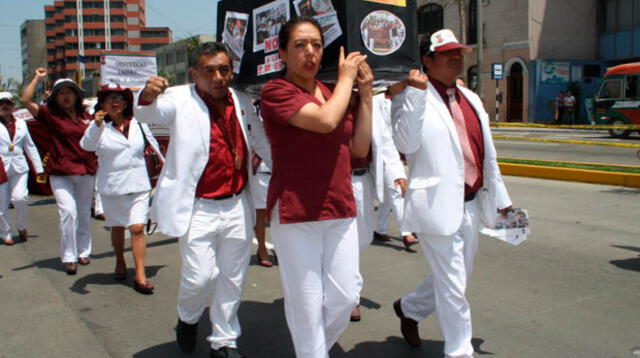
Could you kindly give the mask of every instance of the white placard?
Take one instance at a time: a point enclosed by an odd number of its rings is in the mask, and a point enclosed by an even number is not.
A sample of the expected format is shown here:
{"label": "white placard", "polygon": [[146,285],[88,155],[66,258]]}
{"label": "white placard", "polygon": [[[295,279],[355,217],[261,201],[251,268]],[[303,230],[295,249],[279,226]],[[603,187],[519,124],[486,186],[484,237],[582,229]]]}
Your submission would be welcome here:
{"label": "white placard", "polygon": [[126,88],[133,90],[138,90],[143,88],[149,77],[157,75],[157,66],[155,53],[147,52],[106,52],[101,55],[101,80],[102,84],[114,83]]}
{"label": "white placard", "polygon": [[[289,0],[277,0],[266,4],[253,10],[253,51],[257,52],[265,49],[265,41],[278,36],[281,26],[290,19],[290,15]],[[270,45],[270,49],[274,48]]]}

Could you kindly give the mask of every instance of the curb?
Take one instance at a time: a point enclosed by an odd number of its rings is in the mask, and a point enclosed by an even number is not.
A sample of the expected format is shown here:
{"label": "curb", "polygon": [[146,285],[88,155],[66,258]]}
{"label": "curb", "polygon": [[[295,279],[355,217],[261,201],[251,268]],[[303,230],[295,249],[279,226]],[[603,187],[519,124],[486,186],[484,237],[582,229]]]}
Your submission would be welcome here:
{"label": "curb", "polygon": [[548,167],[522,164],[502,163],[498,163],[501,171],[503,175],[519,176],[537,178],[588,183],[622,186],[636,188],[640,188],[640,174],[611,172],[568,168]]}

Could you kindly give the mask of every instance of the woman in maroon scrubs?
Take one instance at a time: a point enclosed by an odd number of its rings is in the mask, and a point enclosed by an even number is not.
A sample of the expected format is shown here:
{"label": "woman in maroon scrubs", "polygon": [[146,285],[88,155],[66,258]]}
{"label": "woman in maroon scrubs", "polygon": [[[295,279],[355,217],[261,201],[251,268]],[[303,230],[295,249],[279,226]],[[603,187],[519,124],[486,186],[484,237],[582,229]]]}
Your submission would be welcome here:
{"label": "woman in maroon scrubs", "polygon": [[[332,89],[316,79],[322,58],[324,46],[321,28],[315,20],[308,18],[295,18],[284,25],[279,34],[279,55],[286,65],[285,75],[266,84],[261,95],[261,112],[272,149],[273,167],[267,202],[267,213],[270,214],[272,235],[278,256],[285,299],[285,312],[297,356],[323,358],[348,325],[350,313],[356,304],[359,255],[355,218],[356,212],[351,182],[350,156],[361,158],[368,156],[371,137],[371,113],[373,75],[365,61],[367,57],[355,51],[344,57],[344,48],[340,50],[338,80]],[[356,105],[349,107],[355,80],[360,94]]]}
{"label": "woman in maroon scrubs", "polygon": [[84,109],[82,102],[84,91],[70,79],[58,79],[55,83],[45,105],[38,105],[32,100],[38,83],[46,78],[47,72],[44,68],[37,68],[33,79],[26,88],[21,98],[22,103],[38,121],[42,122],[48,127],[51,152],[51,156],[45,167],[45,172],[49,174],[51,188],[56,199],[60,220],[61,242],[61,259],[65,266],[66,273],[70,275],[76,274],[77,270],[76,262],[82,265],[89,265],[92,242],[90,226],[91,206],[94,187],[94,177],[97,170],[97,160],[94,154],[81,149],[79,142],[89,124],[91,117]]}

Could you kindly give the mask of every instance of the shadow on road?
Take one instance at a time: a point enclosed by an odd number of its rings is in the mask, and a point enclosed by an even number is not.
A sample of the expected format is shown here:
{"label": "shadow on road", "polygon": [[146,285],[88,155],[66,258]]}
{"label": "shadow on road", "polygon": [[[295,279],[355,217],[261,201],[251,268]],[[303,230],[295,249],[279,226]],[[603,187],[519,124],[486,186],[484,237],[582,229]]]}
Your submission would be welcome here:
{"label": "shadow on road", "polygon": [[[623,269],[640,272],[640,254],[639,257],[620,260],[613,260],[609,262],[622,270]],[[627,246],[623,245],[610,245],[613,247],[640,253],[640,247]]]}
{"label": "shadow on road", "polygon": [[[61,262],[60,257],[56,257],[37,261],[31,264],[19,267],[14,268],[13,271],[19,271],[36,267],[42,269],[44,268],[64,272],[64,266]],[[167,245],[176,243],[178,239],[176,238],[170,238],[165,240],[148,242],[147,244],[147,248],[151,248],[159,246]],[[90,257],[93,259],[100,259],[110,257],[114,257],[115,253],[112,251],[108,251],[103,253],[97,254],[92,254]],[[131,251],[130,247],[125,249],[125,252]],[[32,235],[28,237],[38,237],[34,235]],[[20,243],[19,241],[15,243]]]}
{"label": "shadow on road", "polygon": [[[404,340],[400,337],[391,336],[380,342],[363,342],[356,345],[355,348],[347,352],[343,351],[338,343],[331,351],[331,357],[360,358],[374,358],[405,357],[409,358],[418,357],[427,357],[440,358],[444,357],[444,341],[423,340],[421,346],[417,348],[412,348],[406,344]],[[493,355],[492,352],[483,351],[480,346],[484,343],[484,340],[479,338],[472,338],[472,344],[477,355]]]}
{"label": "shadow on road", "polygon": [[[133,285],[132,281],[135,274],[135,269],[130,267],[127,271],[128,280],[124,281],[115,281],[113,272],[103,273],[95,273],[84,276],[75,281],[70,290],[76,293],[84,295],[92,292],[86,288],[90,285],[124,285],[131,286]],[[157,265],[155,266],[146,266],[145,269],[148,278],[152,278],[163,268],[167,265]]]}

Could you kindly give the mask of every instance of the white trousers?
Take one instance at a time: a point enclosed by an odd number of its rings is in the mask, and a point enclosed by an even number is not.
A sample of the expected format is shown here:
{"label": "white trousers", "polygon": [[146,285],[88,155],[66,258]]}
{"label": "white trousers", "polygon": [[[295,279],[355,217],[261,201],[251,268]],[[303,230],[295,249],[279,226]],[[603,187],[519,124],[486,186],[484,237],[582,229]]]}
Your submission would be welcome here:
{"label": "white trousers", "polygon": [[197,199],[194,207],[189,230],[178,240],[182,262],[180,284],[177,303],[177,309],[180,320],[189,324],[197,324],[206,307],[210,306],[209,313],[212,331],[207,339],[214,350],[224,346],[237,348],[236,342],[241,333],[240,323],[237,314],[249,264],[252,233],[253,214],[247,197],[249,190],[244,190],[242,194],[225,200]]}
{"label": "white trousers", "polygon": [[[378,211],[378,219],[375,231],[381,234],[387,234],[390,215],[393,210],[398,226],[402,219],[404,208],[404,199],[400,188],[396,187],[394,183],[385,183],[384,190],[384,200],[380,205]],[[411,232],[402,231],[401,236],[409,235]]]}
{"label": "white trousers", "polygon": [[10,169],[7,173],[8,180],[6,188],[0,188],[0,238],[11,238],[12,236],[10,225],[10,220],[8,211],[9,203],[13,203],[15,211],[16,229],[21,230],[26,229],[26,225],[28,208],[28,172],[21,173],[17,173]]}
{"label": "white trousers", "polygon": [[359,251],[362,254],[370,245],[373,239],[374,225],[373,189],[373,184],[370,172],[360,176],[351,175],[352,183],[352,187],[356,203],[357,216],[356,218],[358,239]]}
{"label": "white trousers", "polygon": [[480,219],[477,199],[465,203],[463,220],[460,229],[455,234],[448,236],[431,235],[418,233],[420,239],[420,243],[432,273],[418,285],[416,291],[401,298],[402,310],[405,316],[419,322],[435,311],[439,327],[445,341],[444,353],[447,358],[472,358],[474,350],[471,344],[472,330],[470,308],[465,296],[465,290],[473,269],[474,260],[478,245]]}
{"label": "white trousers", "polygon": [[329,358],[328,352],[349,324],[350,313],[356,305],[357,285],[359,260],[356,222],[354,218],[340,219],[289,224],[279,224],[277,204],[273,211],[271,226],[272,239],[277,253],[284,295],[286,320],[293,340],[296,358]]}
{"label": "white trousers", "polygon": [[62,262],[75,262],[80,258],[86,258],[90,256],[92,246],[90,225],[91,213],[91,204],[94,187],[94,175],[82,175],[64,176],[50,175],[50,185],[56,200],[60,221],[61,243],[61,258]]}

